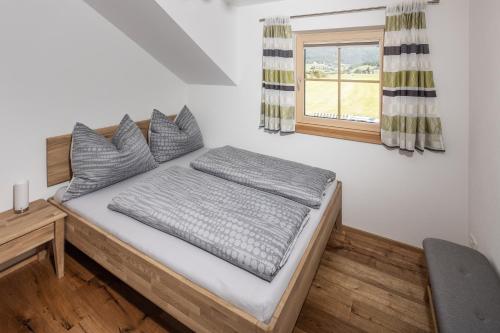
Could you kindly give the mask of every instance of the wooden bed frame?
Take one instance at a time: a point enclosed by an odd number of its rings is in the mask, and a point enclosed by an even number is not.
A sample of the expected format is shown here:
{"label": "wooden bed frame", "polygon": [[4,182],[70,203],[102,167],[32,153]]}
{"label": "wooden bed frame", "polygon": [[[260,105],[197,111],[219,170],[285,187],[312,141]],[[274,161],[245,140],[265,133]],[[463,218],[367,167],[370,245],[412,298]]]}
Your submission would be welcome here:
{"label": "wooden bed frame", "polygon": [[[338,182],[336,190],[295,271],[269,323],[261,322],[251,315],[151,258],[145,254],[91,223],[71,210],[51,199],[49,201],[67,213],[66,224],[66,240],[82,251],[109,271],[175,318],[196,332],[219,332],[258,333],[271,332],[275,333],[292,332],[299,314],[319,265],[322,255],[328,242],[333,239],[333,232],[341,227],[342,219],[342,183]],[[71,134],[47,139],[47,182],[49,186],[69,180],[71,176],[69,157]],[[116,126],[97,130],[108,138],[116,131]],[[147,138],[149,119],[137,123]]]}

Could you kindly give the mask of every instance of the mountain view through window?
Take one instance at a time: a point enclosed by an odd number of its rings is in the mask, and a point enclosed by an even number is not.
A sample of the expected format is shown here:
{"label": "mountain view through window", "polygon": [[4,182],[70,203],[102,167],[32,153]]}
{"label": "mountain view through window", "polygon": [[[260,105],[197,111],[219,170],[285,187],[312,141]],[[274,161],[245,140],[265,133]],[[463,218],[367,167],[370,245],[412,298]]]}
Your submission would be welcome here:
{"label": "mountain view through window", "polygon": [[304,46],[304,70],[305,76],[304,115],[312,117],[347,120],[374,123],[379,123],[380,97],[380,48],[378,44],[311,45]]}

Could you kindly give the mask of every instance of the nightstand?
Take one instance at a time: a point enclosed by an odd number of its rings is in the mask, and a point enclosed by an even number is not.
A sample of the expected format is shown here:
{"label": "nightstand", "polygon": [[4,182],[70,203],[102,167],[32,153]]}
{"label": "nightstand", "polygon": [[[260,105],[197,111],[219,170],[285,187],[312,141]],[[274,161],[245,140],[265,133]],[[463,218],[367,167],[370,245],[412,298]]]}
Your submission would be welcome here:
{"label": "nightstand", "polygon": [[61,279],[64,275],[64,224],[66,213],[44,200],[38,200],[31,203],[28,211],[21,214],[15,214],[12,210],[0,214],[0,265],[26,252],[36,248],[45,243],[51,240],[56,274]]}

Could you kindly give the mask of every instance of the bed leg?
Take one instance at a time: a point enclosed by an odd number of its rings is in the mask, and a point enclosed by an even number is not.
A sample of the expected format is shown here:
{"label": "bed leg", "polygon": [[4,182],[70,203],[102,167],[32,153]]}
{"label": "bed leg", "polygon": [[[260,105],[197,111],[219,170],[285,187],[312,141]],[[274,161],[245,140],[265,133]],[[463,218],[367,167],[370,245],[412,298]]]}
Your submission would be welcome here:
{"label": "bed leg", "polygon": [[335,221],[331,234],[328,241],[327,246],[334,249],[338,247],[338,243],[336,239],[338,233],[340,233],[342,228],[342,209],[340,209],[340,210]]}
{"label": "bed leg", "polygon": [[340,181],[338,185],[340,187],[339,206],[339,212],[336,220],[334,226],[334,231],[336,232],[340,232],[342,228],[342,220],[343,202],[342,188],[342,184]]}
{"label": "bed leg", "polygon": [[334,226],[335,231],[340,231],[342,227],[342,209],[340,209],[339,213]]}

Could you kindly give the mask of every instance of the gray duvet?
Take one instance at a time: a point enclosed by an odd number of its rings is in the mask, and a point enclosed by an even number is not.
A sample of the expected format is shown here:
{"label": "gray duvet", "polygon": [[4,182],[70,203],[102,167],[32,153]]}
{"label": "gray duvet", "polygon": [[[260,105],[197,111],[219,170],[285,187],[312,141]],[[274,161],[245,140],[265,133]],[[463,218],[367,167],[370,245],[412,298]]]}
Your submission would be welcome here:
{"label": "gray duvet", "polygon": [[108,208],[129,216],[143,223],[184,240],[270,282],[285,262],[296,238],[307,220],[310,209],[299,203],[210,175],[196,170],[179,167],[172,167],[156,174],[143,182],[138,183],[113,198]]}
{"label": "gray duvet", "polygon": [[328,184],[335,180],[336,174],[331,171],[248,151],[230,146],[226,146],[213,149],[191,162],[191,166],[196,169],[237,183],[282,196],[314,208],[319,207]]}

